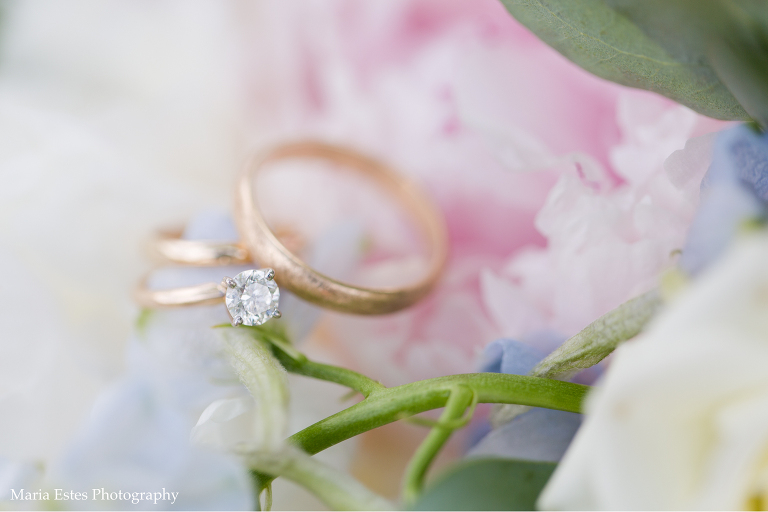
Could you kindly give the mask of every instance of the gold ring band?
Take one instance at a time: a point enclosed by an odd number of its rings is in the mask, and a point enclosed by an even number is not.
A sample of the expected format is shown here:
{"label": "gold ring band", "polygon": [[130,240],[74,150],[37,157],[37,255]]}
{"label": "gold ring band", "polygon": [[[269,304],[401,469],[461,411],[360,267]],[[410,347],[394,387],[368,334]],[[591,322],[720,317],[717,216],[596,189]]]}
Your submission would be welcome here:
{"label": "gold ring band", "polygon": [[181,232],[164,231],[159,233],[153,243],[154,251],[164,259],[178,264],[200,266],[221,266],[247,264],[251,261],[250,255],[247,249],[237,242],[222,242],[203,240],[189,240],[181,238]]}
{"label": "gold ring band", "polygon": [[[273,268],[279,277],[282,286],[303,299],[329,309],[356,314],[383,314],[397,311],[413,304],[428,294],[439,278],[447,258],[447,236],[445,224],[439,211],[414,183],[377,161],[352,150],[320,142],[306,141],[282,145],[258,156],[249,163],[239,181],[235,198],[235,219],[244,245],[261,265]],[[422,230],[431,251],[427,275],[416,283],[405,287],[376,289],[349,285],[324,275],[311,268],[282,244],[268,226],[259,209],[254,193],[253,180],[267,163],[289,158],[316,158],[330,161],[377,181],[402,202]]]}
{"label": "gold ring band", "polygon": [[225,288],[218,283],[210,282],[195,286],[156,290],[148,288],[147,278],[145,277],[139,283],[134,292],[134,298],[139,305],[143,307],[154,308],[166,308],[199,305],[211,305],[220,303],[225,295]]}
{"label": "gold ring band", "polygon": [[[183,230],[164,230],[158,232],[150,244],[154,256],[166,261],[182,265],[188,265],[201,267],[237,265],[242,265],[254,262],[249,252],[240,242],[227,242],[212,240],[192,240],[182,238]],[[291,251],[300,250],[304,245],[304,240],[291,230],[284,228],[277,231],[277,237]]]}

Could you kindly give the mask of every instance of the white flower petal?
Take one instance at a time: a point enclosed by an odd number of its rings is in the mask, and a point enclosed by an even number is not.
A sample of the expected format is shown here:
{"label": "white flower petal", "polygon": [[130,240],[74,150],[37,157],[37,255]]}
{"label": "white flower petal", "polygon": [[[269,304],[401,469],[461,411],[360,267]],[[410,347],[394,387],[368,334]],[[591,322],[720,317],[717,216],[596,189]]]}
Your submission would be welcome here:
{"label": "white flower petal", "polygon": [[192,430],[190,437],[193,443],[211,447],[224,451],[251,451],[264,445],[265,429],[263,419],[259,417],[259,409],[251,396],[237,398],[217,400],[207,407]]}
{"label": "white flower petal", "polygon": [[540,499],[540,506],[549,509],[741,509],[768,496],[764,481],[768,466],[768,278],[768,234],[763,233],[746,238],[688,288],[638,338],[618,348],[600,386],[589,396],[586,420]]}

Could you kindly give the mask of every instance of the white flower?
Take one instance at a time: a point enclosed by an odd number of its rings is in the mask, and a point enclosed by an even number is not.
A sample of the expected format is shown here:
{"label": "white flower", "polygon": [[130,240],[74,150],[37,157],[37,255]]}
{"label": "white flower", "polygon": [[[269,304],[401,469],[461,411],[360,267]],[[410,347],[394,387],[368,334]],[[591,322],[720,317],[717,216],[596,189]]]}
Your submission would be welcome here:
{"label": "white flower", "polygon": [[587,407],[587,418],[538,503],[545,509],[764,509],[768,503],[768,269],[768,235],[764,233],[740,241],[736,247],[672,303],[641,337],[619,348],[599,388],[590,396]]}
{"label": "white flower", "polygon": [[146,264],[141,251],[142,243],[158,225],[182,220],[205,204],[226,204],[231,194],[231,179],[245,154],[234,134],[241,132],[241,97],[229,93],[236,83],[236,67],[224,56],[232,54],[228,8],[218,3],[166,2],[159,6],[120,1],[109,5],[83,1],[53,7],[42,2],[3,4],[2,46],[0,50],[0,184],[0,275],[4,292],[1,300],[0,408],[8,412],[0,418],[0,452],[13,463],[53,465],[87,419],[94,400],[121,372],[126,343],[136,312],[129,293]]}
{"label": "white flower", "polygon": [[259,415],[260,410],[253,398],[246,396],[242,397],[216,400],[205,409],[192,431],[191,438],[193,443],[230,451],[243,452],[252,451],[264,444],[265,419]]}

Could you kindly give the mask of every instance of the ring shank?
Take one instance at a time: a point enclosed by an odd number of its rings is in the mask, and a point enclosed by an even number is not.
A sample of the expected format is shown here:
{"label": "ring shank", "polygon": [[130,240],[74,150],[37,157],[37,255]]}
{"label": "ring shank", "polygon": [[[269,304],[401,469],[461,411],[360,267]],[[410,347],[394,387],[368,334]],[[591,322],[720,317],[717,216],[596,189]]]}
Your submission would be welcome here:
{"label": "ring shank", "polygon": [[146,279],[143,279],[134,291],[134,297],[137,303],[143,307],[154,308],[169,308],[196,305],[212,305],[222,303],[225,293],[220,284],[214,283],[206,283],[195,286],[162,290],[153,290],[148,288]]}
{"label": "ring shank", "polygon": [[[308,141],[283,145],[257,157],[249,163],[239,181],[235,201],[236,219],[244,244],[262,265],[273,268],[279,277],[281,286],[308,301],[333,310],[358,314],[384,314],[400,310],[413,304],[425,296],[435,285],[447,260],[447,237],[445,225],[439,211],[414,183],[393,171],[383,164],[354,151],[320,142]],[[403,204],[421,229],[430,249],[430,257],[426,277],[407,287],[375,289],[349,285],[324,275],[311,268],[283,245],[269,228],[260,210],[254,194],[254,180],[267,163],[290,158],[315,158],[329,161],[377,181]]]}
{"label": "ring shank", "polygon": [[247,249],[243,247],[238,243],[232,243],[203,240],[188,240],[180,238],[180,233],[166,232],[160,232],[154,242],[154,249],[158,255],[164,259],[178,264],[200,266],[220,266],[246,264],[250,261],[250,255]]}

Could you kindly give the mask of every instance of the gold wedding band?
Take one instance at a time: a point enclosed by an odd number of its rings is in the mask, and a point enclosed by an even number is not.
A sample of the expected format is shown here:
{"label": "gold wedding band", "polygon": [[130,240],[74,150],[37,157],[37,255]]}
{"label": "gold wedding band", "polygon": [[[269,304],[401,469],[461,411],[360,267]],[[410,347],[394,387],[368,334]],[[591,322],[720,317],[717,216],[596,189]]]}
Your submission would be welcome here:
{"label": "gold wedding band", "polygon": [[[241,242],[261,265],[273,268],[279,277],[280,285],[303,299],[329,309],[356,314],[383,314],[398,311],[415,303],[425,296],[436,284],[447,259],[447,232],[441,213],[414,183],[377,161],[352,150],[320,142],[306,141],[281,145],[254,158],[247,166],[239,181],[235,197],[235,220],[242,238]],[[281,243],[268,226],[258,206],[254,193],[253,181],[266,164],[288,158],[315,158],[330,161],[374,180],[394,195],[413,216],[428,243],[430,254],[427,275],[419,281],[406,287],[376,289],[350,285],[326,276],[311,268]]]}

